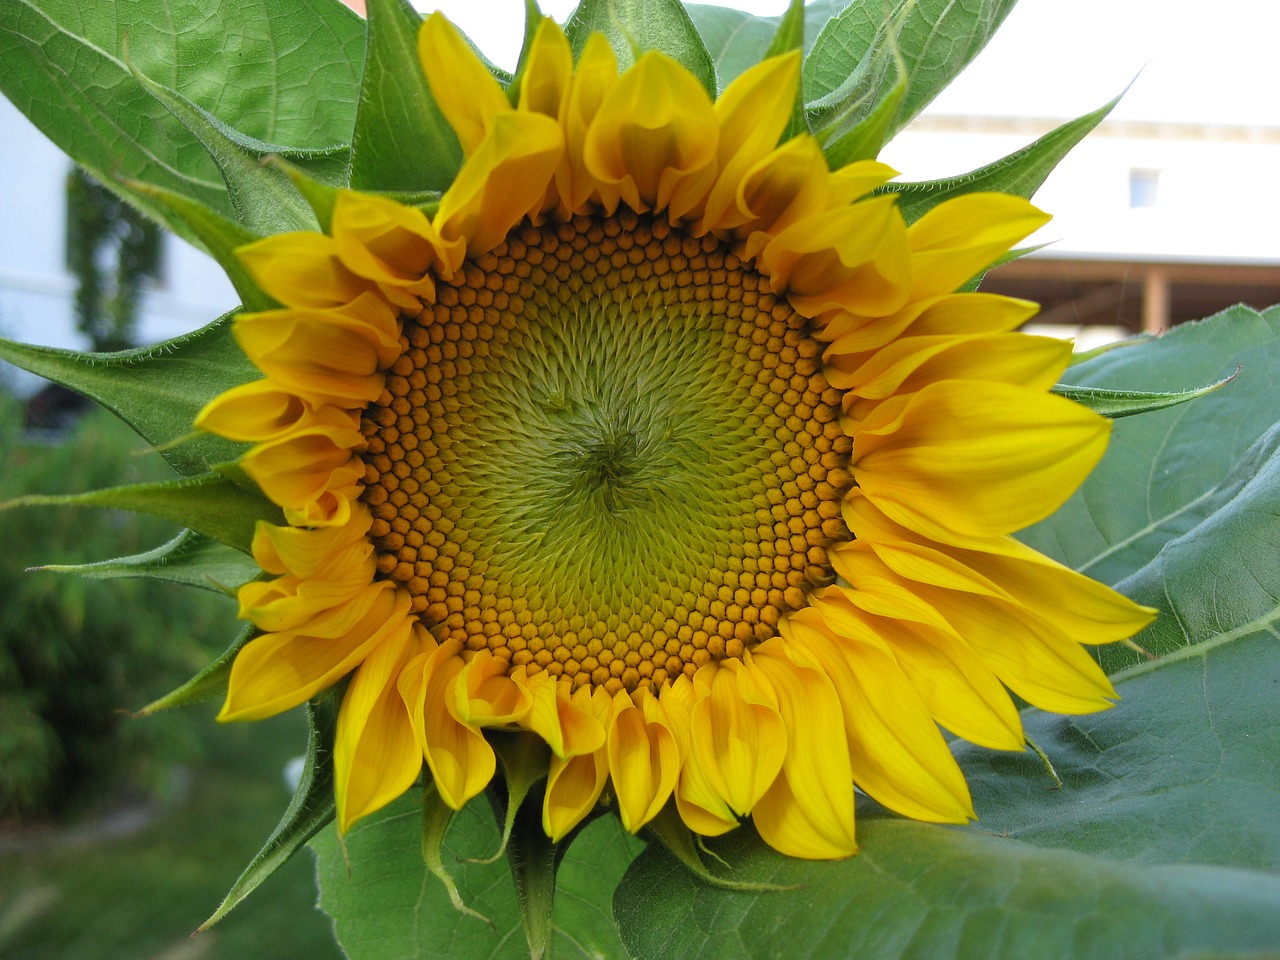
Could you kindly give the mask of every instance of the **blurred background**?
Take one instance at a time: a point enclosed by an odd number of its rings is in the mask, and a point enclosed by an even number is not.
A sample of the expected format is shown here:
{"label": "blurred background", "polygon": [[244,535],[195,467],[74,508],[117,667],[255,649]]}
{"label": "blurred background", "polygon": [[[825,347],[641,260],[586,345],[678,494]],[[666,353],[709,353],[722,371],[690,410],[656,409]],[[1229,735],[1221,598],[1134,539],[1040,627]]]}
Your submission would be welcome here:
{"label": "blurred background", "polygon": [[[50,960],[338,957],[325,918],[315,910],[310,860],[300,856],[212,932],[189,939],[278,820],[290,795],[282,771],[306,743],[301,716],[230,728],[213,724],[214,705],[137,720],[127,714],[181,682],[225,647],[238,631],[232,601],[218,593],[134,580],[101,581],[27,569],[143,552],[177,533],[159,522],[102,511],[31,507],[0,511],[0,903],[0,958]],[[1130,88],[1110,117],[1059,167],[1035,199],[1056,218],[1031,241],[1046,247],[988,274],[984,289],[1039,301],[1036,331],[1075,338],[1081,349],[1203,317],[1241,300],[1259,309],[1280,302],[1280,189],[1280,112],[1269,45],[1278,18],[1269,0],[1221,0],[1210,9],[1182,0],[1021,0],[984,54],[882,154],[908,181],[953,176],[990,163]],[[236,304],[230,285],[207,256],[146,224],[81,174],[7,101],[0,100],[0,335],[31,343],[105,351],[153,342],[195,329]],[[164,463],[125,427],[58,387],[0,363],[0,503],[31,492],[65,493],[166,477]],[[440,5],[498,65],[515,66],[523,6],[516,0],[444,0]],[[762,16],[782,13],[786,0],[728,3]],[[570,0],[545,0],[543,11],[563,21],[576,4]]]}

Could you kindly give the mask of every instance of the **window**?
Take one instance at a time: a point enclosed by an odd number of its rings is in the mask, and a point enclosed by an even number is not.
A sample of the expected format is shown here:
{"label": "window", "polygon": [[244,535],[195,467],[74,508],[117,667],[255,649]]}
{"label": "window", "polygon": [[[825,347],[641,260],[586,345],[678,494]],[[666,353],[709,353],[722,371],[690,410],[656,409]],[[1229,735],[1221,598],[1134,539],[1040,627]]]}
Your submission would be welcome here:
{"label": "window", "polygon": [[1160,170],[1142,168],[1132,168],[1129,174],[1129,208],[1149,208],[1157,206]]}

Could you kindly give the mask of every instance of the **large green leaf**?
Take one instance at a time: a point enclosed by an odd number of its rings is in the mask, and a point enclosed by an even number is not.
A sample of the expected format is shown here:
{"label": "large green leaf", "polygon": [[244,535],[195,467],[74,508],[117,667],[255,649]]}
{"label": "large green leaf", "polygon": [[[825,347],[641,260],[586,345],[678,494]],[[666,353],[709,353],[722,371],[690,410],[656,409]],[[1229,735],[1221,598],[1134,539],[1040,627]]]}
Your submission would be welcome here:
{"label": "large green leaf", "polygon": [[[741,10],[712,5],[688,4],[687,9],[713,60],[721,89],[748,68],[757,63],[767,54],[783,20],[783,16],[765,17],[754,16]],[[844,0],[815,0],[805,6],[803,48],[807,51],[825,23],[845,6]]]}
{"label": "large green leaf", "polygon": [[1064,784],[1056,791],[1035,757],[968,750],[961,753],[981,820],[975,827],[949,828],[897,820],[866,804],[859,828],[861,854],[840,863],[812,863],[781,857],[747,831],[710,844],[733,878],[797,886],[792,892],[737,893],[701,884],[666,851],[651,847],[631,866],[615,894],[615,912],[628,951],[636,958],[858,958],[1101,960],[1276,956],[1280,951],[1280,795],[1280,699],[1275,695],[1280,657],[1274,634],[1261,630],[1222,644],[1207,643],[1120,679],[1121,702],[1112,712],[1069,720],[1028,710],[1023,717],[1029,732],[1053,759]]}
{"label": "large green leaf", "polygon": [[[1222,388],[1191,403],[1116,422],[1108,454],[1081,489],[1053,516],[1019,535],[1032,546],[1163,611],[1160,619],[1136,639],[1155,653],[1171,651],[1206,635],[1276,620],[1280,586],[1276,517],[1280,500],[1280,464],[1276,451],[1276,425],[1280,418],[1280,307],[1260,313],[1239,305],[1206,320],[1178,326],[1161,337],[1108,352],[1071,368],[1069,377],[1074,385],[1145,390],[1187,389],[1239,373]],[[1104,648],[1104,665],[1114,668],[1137,660],[1126,648]]]}
{"label": "large green leaf", "polygon": [[260,376],[231,337],[231,314],[199,330],[153,346],[108,354],[95,354],[23,344],[0,339],[0,358],[89,396],[111,410],[160,451],[173,468],[187,477],[205,473],[216,465],[236,458],[246,447],[208,434],[192,435],[193,419],[206,402],[222,391]]}
{"label": "large green leaf", "polygon": [[180,220],[150,198],[120,185],[129,178],[173,190],[228,216],[234,213],[218,170],[197,139],[138,83],[125,65],[125,54],[142,73],[180,94],[250,138],[304,152],[348,142],[353,125],[365,34],[361,20],[335,0],[173,0],[164,4],[106,0],[5,0],[0,6],[0,90],[65,152],[181,235],[196,240]]}
{"label": "large green leaf", "polygon": [[816,39],[804,66],[804,94],[812,128],[825,140],[835,141],[852,129],[871,112],[898,80],[893,68],[895,47],[906,68],[907,89],[888,132],[899,130],[952,81],[982,49],[1015,4],[1017,0],[896,0],[892,3],[854,2],[828,21]]}
{"label": "large green leaf", "polygon": [[677,0],[581,0],[565,27],[576,58],[592,32],[599,32],[608,39],[618,59],[620,69],[625,70],[634,62],[637,52],[657,49],[682,65],[697,77],[713,97],[717,90],[715,65],[683,4]]}
{"label": "large green leaf", "polygon": [[[446,957],[527,960],[529,953],[506,857],[488,865],[463,859],[488,857],[498,848],[500,833],[482,798],[473,802],[454,818],[445,842],[444,858],[467,905],[487,917],[492,925],[454,909],[443,884],[425,870],[421,851],[422,813],[419,798],[410,795],[357,824],[345,839],[346,857],[332,831],[311,841],[317,856],[322,908],[333,917],[338,940],[351,960],[384,960],[388,957]],[[640,844],[622,830],[616,817],[609,815],[594,820],[572,843],[559,870],[550,955],[555,960],[615,958],[623,954],[611,916],[609,895]]]}
{"label": "large green leaf", "polygon": [[417,58],[417,33],[422,18],[403,0],[373,0],[369,4],[368,48],[352,145],[351,186],[356,189],[411,191],[442,190],[451,183],[462,159],[458,140],[437,106]]}

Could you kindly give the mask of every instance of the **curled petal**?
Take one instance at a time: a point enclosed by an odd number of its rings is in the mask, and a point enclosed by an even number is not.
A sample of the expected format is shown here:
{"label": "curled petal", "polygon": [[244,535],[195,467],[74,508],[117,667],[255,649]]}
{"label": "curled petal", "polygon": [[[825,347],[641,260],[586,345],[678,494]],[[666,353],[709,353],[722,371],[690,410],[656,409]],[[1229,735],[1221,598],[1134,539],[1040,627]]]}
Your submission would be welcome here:
{"label": "curled petal", "polygon": [[853,476],[862,490],[885,514],[904,526],[945,540],[947,529],[970,535],[1004,534],[1026,527],[1054,511],[1084,479],[1105,450],[1110,428],[1109,421],[1063,398],[1004,384],[947,381],[930,384],[901,405],[884,404],[873,411],[854,436]]}
{"label": "curled petal", "polygon": [[416,738],[408,712],[395,683],[407,662],[434,643],[420,625],[406,618],[374,651],[357,670],[341,701],[334,750],[335,793],[339,829],[345,833],[357,820],[385,806],[406,791],[420,775],[424,757]]}
{"label": "curled petal", "polygon": [[381,284],[407,288],[412,292],[429,295],[435,290],[429,272],[442,261],[442,241],[431,223],[420,210],[376,196],[344,190],[338,192],[332,219],[332,232],[340,260],[353,273]]}
{"label": "curled petal", "polygon": [[824,625],[816,609],[806,608],[790,617],[783,636],[825,666],[841,704],[853,778],[857,785],[884,805],[913,818],[927,821],[963,823],[974,816],[965,781],[941,734],[910,682],[884,641],[870,633],[838,638]]}
{"label": "curled petal", "polygon": [[517,675],[515,679],[527,689],[531,698],[529,710],[521,722],[543,738],[556,756],[564,758],[597,752],[605,745],[605,728],[592,709],[583,709],[583,701],[569,695],[570,684],[543,671],[530,676]]}
{"label": "curled petal", "polygon": [[740,204],[742,182],[747,173],[774,150],[794,111],[800,74],[800,53],[796,50],[790,54],[766,60],[750,68],[735,78],[716,100],[714,109],[720,128],[717,156],[718,176],[706,201],[702,230],[738,227],[752,219],[751,209]]}
{"label": "curled petal", "polygon": [[558,119],[569,90],[574,72],[572,54],[567,38],[554,20],[544,17],[540,22],[531,47],[524,73],[520,80],[518,107],[521,111],[535,112]]}
{"label": "curled petal", "polygon": [[348,604],[337,616],[316,618],[305,629],[265,634],[250,641],[238,653],[232,667],[226,698],[218,720],[259,720],[290,709],[337,682],[365,659],[390,633],[399,628],[408,614],[409,598],[406,593],[393,589],[389,583],[370,584],[362,600]]}
{"label": "curled petal", "polygon": [[351,502],[358,496],[365,472],[363,463],[352,451],[364,441],[355,425],[320,425],[306,428],[279,439],[258,445],[242,456],[241,466],[272,501],[285,508],[287,517],[296,517],[299,525],[343,525],[351,516]]}
{"label": "curled petal", "polygon": [[[609,773],[608,755],[602,738],[600,746],[593,750],[568,756],[553,756],[550,765],[543,809],[543,828],[553,842],[562,839],[593,809],[600,796]],[[571,709],[582,716],[591,718],[602,732],[612,716],[612,700],[603,688],[579,687],[571,696]]]}
{"label": "curled petal", "polygon": [[693,682],[701,695],[694,704],[690,724],[691,753],[696,756],[711,785],[733,811],[741,815],[747,814],[770,786],[781,770],[786,750],[787,732],[772,689],[751,660],[727,660],[701,667]]}
{"label": "curled petal", "polygon": [[458,698],[458,682],[463,669],[462,644],[451,639],[432,651],[420,655],[409,661],[399,676],[398,690],[407,708],[416,739],[431,771],[434,783],[441,797],[450,808],[459,810],[491,781],[496,769],[496,756],[478,726],[461,721],[451,708]]}
{"label": "curled petal", "polygon": [[595,115],[585,142],[585,165],[594,179],[615,190],[624,202],[637,212],[666,208],[671,219],[678,220],[703,201],[715,177],[718,126],[712,104],[704,89],[690,73],[657,51],[648,51],[618,81]]}
{"label": "curled petal", "polygon": [[616,209],[618,198],[617,190],[598,183],[587,171],[585,154],[587,134],[600,107],[617,82],[617,60],[608,42],[601,34],[592,33],[585,44],[574,72],[569,93],[562,103],[559,119],[565,138],[565,155],[555,174],[555,189],[560,201],[559,214],[566,218],[578,212],[594,197],[603,209],[611,213]]}
{"label": "curled petal", "polygon": [[624,828],[634,833],[659,813],[674,789],[680,770],[680,757],[676,739],[666,720],[665,711],[658,699],[642,687],[633,697],[622,691],[615,695],[606,748],[610,773],[617,798],[619,812]]}
{"label": "curled petal", "polygon": [[349,303],[371,288],[369,281],[354,274],[343,265],[338,255],[337,245],[333,238],[319,233],[298,232],[271,236],[237,249],[236,254],[249,271],[260,288],[273,298],[288,307],[307,309],[327,309]]}
{"label": "curled petal", "polygon": [[303,396],[267,378],[236,386],[211,400],[198,413],[193,424],[198,428],[238,442],[258,442],[273,439],[316,420],[319,401]]}
{"label": "curled petal", "polygon": [[419,57],[434,99],[457,136],[465,155],[469,156],[477,149],[488,133],[494,116],[512,109],[503,89],[450,22],[438,11],[427,17],[419,31],[418,42]]}
{"label": "curled petal", "polygon": [[758,267],[770,278],[775,290],[786,290],[792,306],[804,316],[815,318],[836,310],[867,314],[887,314],[904,304],[910,291],[905,227],[893,196],[869,198],[851,206],[804,218],[774,236],[759,256]]}
{"label": "curled petal", "polygon": [[466,161],[454,182],[442,199],[434,223],[446,244],[453,244],[447,254],[452,270],[460,266],[456,259],[461,243],[469,255],[481,254],[496,246],[521,219],[542,207],[547,189],[563,153],[563,139],[558,122],[540,114],[508,112],[496,115],[489,124],[489,131]]}
{"label": "curled petal", "polygon": [[830,679],[814,660],[798,661],[782,639],[776,637],[757,647],[753,661],[774,691],[787,732],[786,754],[781,772],[752,811],[753,820],[763,839],[783,854],[810,859],[837,859],[855,853],[853,782],[840,702]]}
{"label": "curled petal", "polygon": [[532,697],[527,688],[507,676],[509,664],[506,659],[494,656],[489,650],[481,650],[468,660],[454,685],[455,698],[450,705],[452,712],[461,722],[478,727],[504,725],[521,721],[528,712],[532,703]]}
{"label": "curled petal", "polygon": [[720,792],[712,785],[696,753],[692,750],[690,732],[691,716],[697,696],[693,682],[681,673],[674,683],[664,688],[660,696],[683,759],[675,794],[677,811],[684,822],[691,830],[703,836],[719,836],[738,826],[738,820]]}
{"label": "curled petal", "polygon": [[353,407],[376,400],[385,384],[384,370],[400,355],[398,319],[381,298],[365,293],[349,304],[325,311],[294,309],[242,315],[235,321],[234,334],[243,351],[274,383],[303,395],[336,400],[339,405]]}

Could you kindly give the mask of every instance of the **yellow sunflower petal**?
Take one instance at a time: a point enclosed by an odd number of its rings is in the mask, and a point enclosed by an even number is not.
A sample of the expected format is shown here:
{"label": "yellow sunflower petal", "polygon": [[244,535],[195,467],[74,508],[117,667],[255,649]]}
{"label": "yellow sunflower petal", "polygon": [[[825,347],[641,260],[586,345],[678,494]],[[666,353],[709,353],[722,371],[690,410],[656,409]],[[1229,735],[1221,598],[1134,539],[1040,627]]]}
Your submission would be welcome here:
{"label": "yellow sunflower petal", "polygon": [[431,295],[435,289],[429,271],[442,261],[442,241],[431,223],[421,211],[387,199],[346,190],[338,191],[332,219],[332,233],[339,257],[345,267],[357,275],[379,283],[405,287],[416,293]]}
{"label": "yellow sunflower petal", "polygon": [[[563,153],[563,138],[557,122],[543,115],[511,112],[496,115],[490,123],[488,133],[465,162],[454,182],[442,199],[434,223],[445,242],[463,241],[468,253],[474,255],[486,252],[499,243],[520,220],[531,212],[541,209],[549,183]],[[445,256],[454,256],[452,249]]]}
{"label": "yellow sunflower petal", "polygon": [[317,403],[283,387],[268,378],[244,384],[226,391],[207,403],[196,416],[193,426],[226,438],[243,442],[256,442],[272,439],[315,420]]}
{"label": "yellow sunflower petal", "polygon": [[309,525],[339,525],[349,521],[352,502],[358,494],[365,467],[352,450],[364,440],[355,427],[321,425],[303,429],[253,448],[242,457],[241,466],[270,499]]}
{"label": "yellow sunflower petal", "polygon": [[618,81],[595,114],[585,140],[584,157],[587,170],[599,182],[616,190],[621,199],[636,213],[665,208],[673,221],[682,217],[703,201],[716,175],[717,125],[713,106],[704,88],[690,73],[660,53],[649,50]]}
{"label": "yellow sunflower petal", "polygon": [[893,197],[874,197],[843,208],[803,218],[774,236],[761,252],[758,263],[776,290],[786,289],[790,304],[806,317],[816,318],[835,310],[869,314],[886,314],[900,307],[908,297],[910,276],[904,224]]}
{"label": "yellow sunflower petal", "polygon": [[753,822],[767,843],[784,854],[809,859],[838,859],[856,852],[852,776],[839,699],[830,678],[815,662],[777,636],[755,648],[754,663],[774,691],[788,734],[785,759],[780,774],[752,811]]}
{"label": "yellow sunflower petal", "polygon": [[223,721],[260,719],[277,714],[298,705],[348,674],[374,650],[388,634],[400,627],[408,612],[408,595],[388,588],[390,584],[374,584],[367,588],[369,603],[362,616],[352,619],[343,632],[325,636],[315,636],[300,632],[268,633],[249,641],[236,656],[228,683],[228,692],[218,719]]}
{"label": "yellow sunflower petal", "polygon": [[692,750],[690,733],[691,715],[697,695],[693,682],[683,674],[661,692],[661,697],[672,730],[676,737],[683,761],[675,793],[677,812],[687,827],[703,836],[719,836],[738,826],[738,820],[720,792],[711,783],[696,753]]}
{"label": "yellow sunflower petal", "polygon": [[373,547],[366,538],[373,519],[366,506],[353,506],[350,522],[341,526],[314,529],[274,525],[261,521],[256,525],[252,549],[254,559],[266,573],[291,573],[301,577],[326,579],[351,580],[361,576],[371,580]]}
{"label": "yellow sunflower petal", "polygon": [[621,691],[613,698],[614,712],[609,725],[607,745],[608,765],[624,829],[634,833],[659,813],[674,789],[680,770],[680,757],[675,736],[669,728],[664,709],[657,698],[642,688],[633,696]]}
{"label": "yellow sunflower petal", "polygon": [[344,266],[338,256],[337,243],[330,237],[322,234],[298,232],[271,236],[237,249],[236,254],[249,271],[260,288],[276,300],[289,307],[309,309],[325,309],[346,304],[371,288],[369,281],[354,274]]}
{"label": "yellow sunflower petal", "polygon": [[596,752],[605,745],[605,728],[592,709],[583,710],[583,701],[568,694],[569,682],[560,680],[544,671],[530,676],[516,675],[515,679],[527,689],[531,698],[529,709],[521,723],[540,735],[556,756],[563,758]]}
{"label": "yellow sunflower petal", "polygon": [[531,47],[523,76],[520,81],[518,108],[523,111],[536,112],[558,119],[572,82],[573,70],[572,52],[565,34],[552,19],[544,17],[540,22]]}
{"label": "yellow sunflower petal", "polygon": [[504,658],[496,657],[488,650],[480,650],[466,663],[453,686],[455,698],[450,706],[455,716],[464,723],[475,726],[497,726],[518,722],[526,716],[532,704],[532,697],[527,688],[507,676],[508,664]]}
{"label": "yellow sunflower petal", "polygon": [[777,777],[786,755],[786,726],[776,704],[776,698],[767,681],[750,659],[710,663],[700,669],[693,682],[701,695],[694,703],[690,719],[691,754],[695,755],[710,784],[734,812],[743,815],[748,813]]}
{"label": "yellow sunflower petal", "polygon": [[465,155],[470,156],[483,141],[495,116],[512,109],[503,89],[450,22],[441,13],[436,12],[427,17],[419,31],[418,54],[434,99],[457,136]]}
{"label": "yellow sunflower petal", "polygon": [[406,663],[432,643],[422,627],[406,618],[358,668],[344,695],[338,717],[334,753],[335,790],[339,831],[346,833],[355,822],[394,800],[415,783],[423,765],[423,754],[415,736],[407,709],[397,690],[396,680]]}
{"label": "yellow sunflower petal", "polygon": [[[608,756],[602,740],[597,749],[567,757],[553,756],[550,765],[543,809],[543,827],[548,836],[557,842],[570,832],[596,805],[609,774]],[[584,686],[577,689],[570,698],[570,709],[593,720],[602,732],[613,711],[612,700],[602,688],[590,689]]]}
{"label": "yellow sunflower petal", "polygon": [[602,207],[611,214],[618,204],[618,191],[598,183],[587,170],[585,155],[587,134],[600,107],[617,82],[617,61],[609,43],[601,34],[592,33],[582,51],[559,116],[565,139],[565,155],[555,174],[554,188],[560,199],[559,211],[562,218],[567,218],[580,211],[594,195]]}
{"label": "yellow sunflower petal", "polygon": [[1065,399],[1003,384],[948,381],[929,385],[909,399],[895,419],[891,404],[876,409],[856,434],[853,474],[860,488],[884,513],[902,525],[929,534],[941,528],[968,534],[1001,534],[1024,528],[1052,512],[1077,488],[1105,450],[1110,428],[1109,421]]}
{"label": "yellow sunflower petal", "polygon": [[741,204],[743,181],[749,171],[774,150],[793,113],[800,72],[800,53],[795,52],[766,60],[746,70],[731,82],[715,102],[714,109],[720,128],[717,158],[719,173],[706,201],[701,229],[706,230],[737,227],[753,219],[751,208]]}
{"label": "yellow sunflower petal", "polygon": [[814,608],[799,611],[789,620],[783,636],[824,666],[841,701],[853,780],[877,801],[902,814],[924,821],[962,823],[974,817],[966,783],[942,736],[911,683],[883,640],[868,632],[855,637],[835,635]]}
{"label": "yellow sunflower petal", "polygon": [[492,780],[496,767],[495,754],[478,727],[460,721],[451,708],[457,697],[456,686],[464,665],[461,655],[462,645],[450,639],[433,651],[420,655],[409,662],[399,676],[398,690],[407,708],[417,741],[431,771],[433,781],[441,797],[450,808],[459,810]]}
{"label": "yellow sunflower petal", "polygon": [[1052,219],[1022,198],[996,193],[970,193],[944,202],[932,208],[909,228],[914,295],[921,298],[952,292],[986,268],[1017,243]]}

